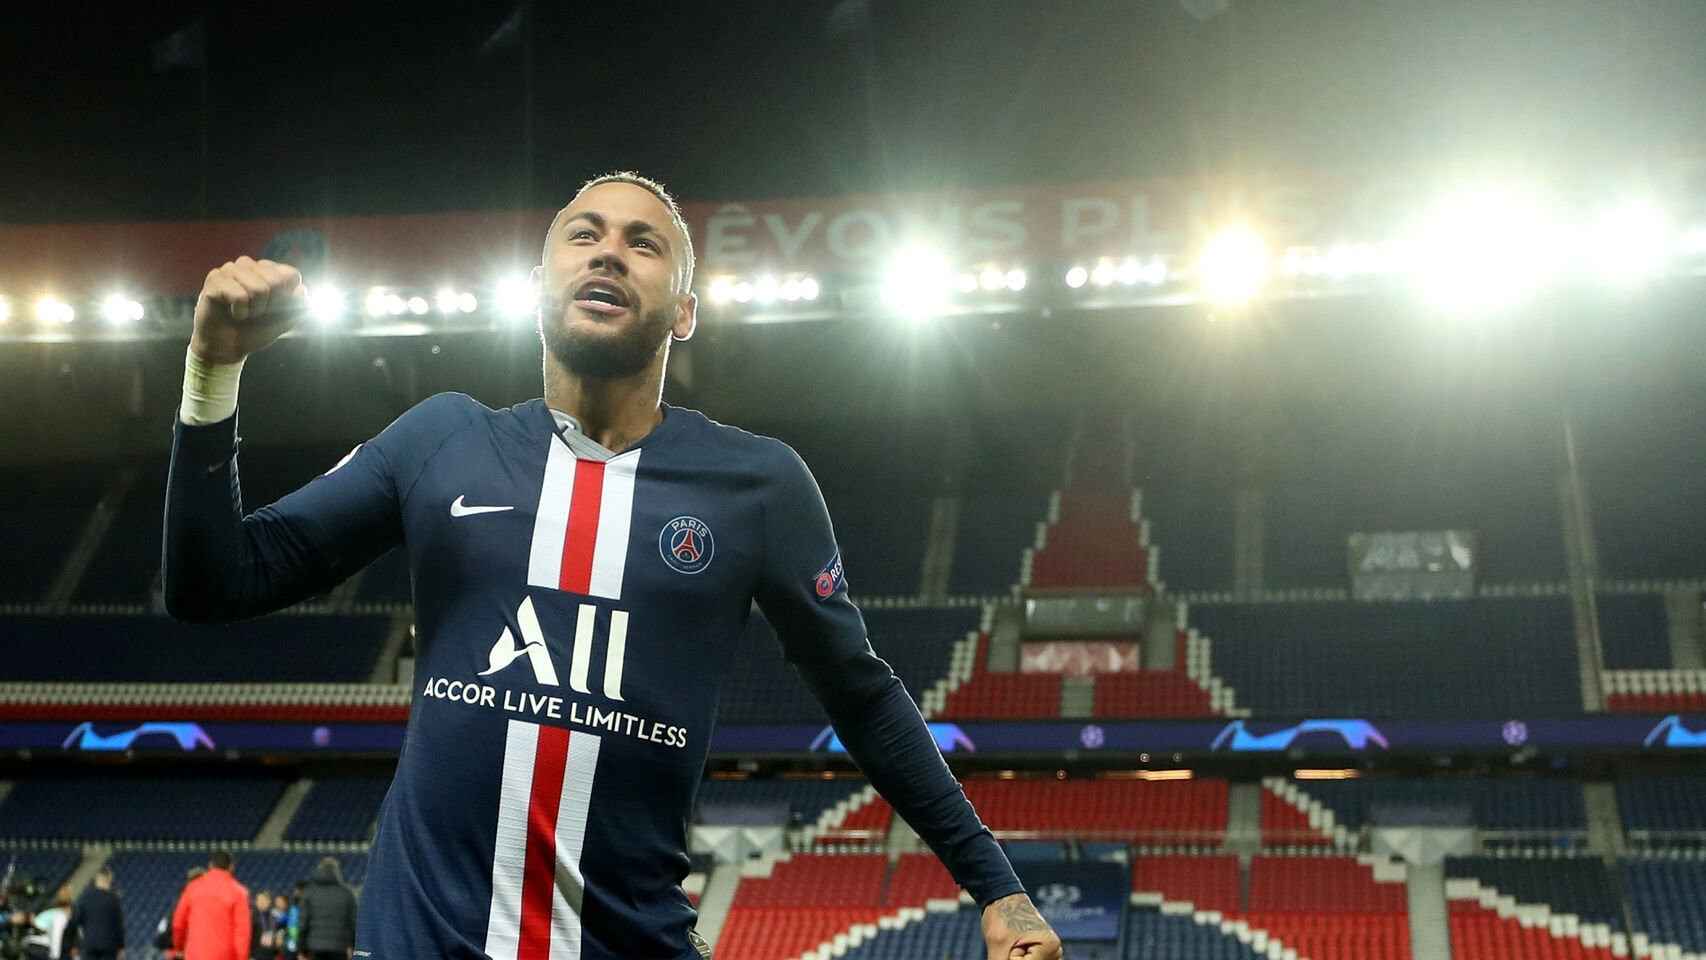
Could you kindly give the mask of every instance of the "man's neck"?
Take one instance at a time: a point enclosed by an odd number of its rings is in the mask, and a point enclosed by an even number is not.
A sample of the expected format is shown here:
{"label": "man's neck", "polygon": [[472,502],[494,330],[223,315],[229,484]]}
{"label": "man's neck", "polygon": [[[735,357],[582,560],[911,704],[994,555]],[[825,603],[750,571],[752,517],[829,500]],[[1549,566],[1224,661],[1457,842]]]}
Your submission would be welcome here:
{"label": "man's neck", "polygon": [[577,421],[583,434],[614,453],[620,453],[650,433],[662,420],[661,399],[664,360],[662,356],[645,370],[633,377],[608,379],[583,377],[568,371],[548,355],[545,364],[544,397],[547,407],[568,414]]}

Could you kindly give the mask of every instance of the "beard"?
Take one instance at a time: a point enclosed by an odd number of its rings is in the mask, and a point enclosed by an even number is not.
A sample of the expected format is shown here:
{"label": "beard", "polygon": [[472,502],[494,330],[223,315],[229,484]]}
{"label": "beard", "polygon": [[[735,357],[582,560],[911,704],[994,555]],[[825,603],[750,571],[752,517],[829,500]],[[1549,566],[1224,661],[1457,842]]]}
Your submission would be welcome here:
{"label": "beard", "polygon": [[564,301],[553,298],[540,311],[540,333],[545,348],[567,370],[579,376],[602,379],[614,379],[634,376],[646,369],[666,343],[672,327],[674,309],[668,306],[639,311],[632,323],[619,332],[589,331],[579,324],[568,322],[567,311],[573,306],[559,307]]}

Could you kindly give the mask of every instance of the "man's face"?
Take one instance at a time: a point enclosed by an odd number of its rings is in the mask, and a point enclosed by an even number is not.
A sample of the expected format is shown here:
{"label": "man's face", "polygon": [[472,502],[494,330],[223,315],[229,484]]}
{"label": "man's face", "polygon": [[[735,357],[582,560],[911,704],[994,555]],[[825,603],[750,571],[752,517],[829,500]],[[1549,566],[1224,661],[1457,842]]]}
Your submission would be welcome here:
{"label": "man's face", "polygon": [[665,346],[671,332],[683,339],[692,333],[694,300],[676,291],[684,243],[665,206],[649,189],[612,181],[585,190],[561,213],[547,238],[541,273],[540,332],[547,349],[570,371],[587,377],[610,378],[631,376],[645,369]]}
{"label": "man's face", "polygon": [[264,911],[268,909],[270,898],[264,893],[257,893],[255,900],[255,906],[257,910]]}
{"label": "man's face", "polygon": [[273,908],[277,911],[283,912],[288,909],[288,899],[284,894],[275,895],[273,902]]}

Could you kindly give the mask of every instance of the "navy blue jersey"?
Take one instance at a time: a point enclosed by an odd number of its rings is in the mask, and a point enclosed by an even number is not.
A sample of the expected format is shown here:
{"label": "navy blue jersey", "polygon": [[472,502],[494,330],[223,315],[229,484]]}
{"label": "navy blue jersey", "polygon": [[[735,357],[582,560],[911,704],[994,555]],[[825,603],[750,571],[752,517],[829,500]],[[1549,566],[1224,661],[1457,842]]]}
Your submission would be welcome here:
{"label": "navy blue jersey", "polygon": [[685,894],[687,820],[705,762],[721,684],[742,682],[740,665],[729,656],[756,600],[861,768],[981,905],[1023,889],[997,844],[975,815],[899,680],[869,646],[860,614],[850,599],[827,512],[811,473],[786,444],[713,422],[695,411],[665,405],[663,422],[633,447],[615,456],[584,455],[585,438],[565,436],[542,399],[494,411],[461,394],[439,394],[418,404],[319,478],[270,505],[243,515],[236,465],[237,417],[203,427],[177,423],[167,498],[164,573],[168,611],[184,620],[219,621],[256,616],[324,592],[397,544],[406,548],[413,579],[418,653],[411,714],[394,781],[381,810],[360,912],[356,956],[387,960],[445,957],[508,960],[688,960],[695,914]]}

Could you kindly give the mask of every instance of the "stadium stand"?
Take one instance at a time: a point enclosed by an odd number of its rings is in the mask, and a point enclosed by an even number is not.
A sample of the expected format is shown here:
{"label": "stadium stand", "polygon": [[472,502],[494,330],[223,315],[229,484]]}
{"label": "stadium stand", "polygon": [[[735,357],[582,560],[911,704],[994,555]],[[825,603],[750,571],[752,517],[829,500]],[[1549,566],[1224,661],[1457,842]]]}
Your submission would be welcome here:
{"label": "stadium stand", "polygon": [[1195,910],[1216,911],[1229,916],[1242,911],[1241,872],[1238,859],[1232,856],[1189,856],[1140,854],[1134,858],[1132,893],[1159,895],[1169,901],[1190,903]]}
{"label": "stadium stand", "polygon": [[1294,791],[1331,812],[1333,823],[1355,831],[1378,821],[1383,808],[1401,816],[1421,808],[1440,816],[1461,811],[1465,825],[1472,824],[1485,831],[1586,832],[1587,820],[1580,785],[1569,781],[1532,778],[1480,779],[1419,779],[1367,778],[1335,781],[1316,781],[1294,784]]}
{"label": "stadium stand", "polygon": [[871,644],[878,655],[888,662],[915,700],[948,673],[950,654],[954,643],[979,626],[980,610],[976,607],[930,608],[893,608],[869,607],[862,610]]}
{"label": "stadium stand", "polygon": [[1527,911],[1522,919],[1513,912],[1506,916],[1497,910],[1474,902],[1453,899],[1449,907],[1448,920],[1453,960],[1608,960],[1615,956],[1628,956],[1627,949],[1614,954],[1609,936],[1602,938],[1561,921],[1555,925],[1540,923],[1535,911]]}
{"label": "stadium stand", "polygon": [[752,861],[743,867],[743,876],[716,947],[730,957],[771,958],[775,960],[797,956],[857,924],[874,924],[884,913],[881,905],[888,868],[887,857],[877,854],[830,856],[800,853],[786,859]]}
{"label": "stadium stand", "polygon": [[340,776],[316,780],[286,829],[285,840],[289,842],[347,841],[365,841],[370,838],[373,826],[391,781],[389,776],[358,777]]}
{"label": "stadium stand", "polygon": [[1460,457],[1430,446],[1401,443],[1394,438],[1413,436],[1414,423],[1393,423],[1380,430],[1375,423],[1381,412],[1359,410],[1364,435],[1312,451],[1316,455],[1274,465],[1265,486],[1265,585],[1271,589],[1347,586],[1347,537],[1353,532],[1466,529],[1478,535],[1477,569],[1484,582],[1556,581],[1566,576],[1564,542],[1556,504],[1554,453],[1543,441],[1500,436],[1496,458],[1467,451]]}
{"label": "stadium stand", "polygon": [[1622,912],[1619,895],[1603,861],[1598,858],[1549,857],[1538,858],[1484,857],[1449,857],[1446,862],[1447,878],[1469,878],[1523,904],[1544,904],[1556,913],[1573,914],[1582,922],[1606,925],[1615,931],[1623,928]]}
{"label": "stadium stand", "polygon": [[1241,941],[1203,918],[1186,915],[1164,913],[1152,908],[1135,907],[1127,913],[1124,960],[1145,960],[1152,957],[1178,958],[1182,960],[1251,960],[1271,956],[1266,949],[1260,949],[1253,943]]}
{"label": "stadium stand", "polygon": [[42,600],[114,475],[122,466],[110,464],[72,464],[6,469],[0,472],[0,529],[6,530],[6,548],[9,554],[6,576],[0,578],[0,602],[26,603]]}
{"label": "stadium stand", "polygon": [[1226,830],[1228,785],[1224,780],[1153,781],[1130,779],[1060,779],[1046,778],[1004,779],[979,777],[962,779],[966,794],[990,830],[1013,836],[1069,837],[1151,843],[1217,843]]}
{"label": "stadium stand", "polygon": [[949,579],[949,592],[954,594],[991,596],[1004,594],[1019,580],[1022,552],[1034,544],[1037,523],[1047,511],[1047,489],[1025,494],[974,494],[962,498],[957,527],[954,560]]}
{"label": "stadium stand", "polygon": [[1664,599],[1661,594],[1599,594],[1596,599],[1605,668],[1616,670],[1665,670],[1672,667]]}
{"label": "stadium stand", "polygon": [[[189,625],[158,616],[140,615],[9,616],[0,632],[0,656],[8,666],[8,681],[171,683],[254,682],[366,682],[373,671],[391,624],[389,617],[344,615],[274,616],[226,625]],[[40,651],[60,648],[77,650],[75,657],[42,657]]]}
{"label": "stadium stand", "polygon": [[1695,851],[1688,859],[1641,859],[1624,861],[1621,866],[1623,886],[1630,903],[1632,922],[1651,942],[1677,945],[1694,954],[1706,954],[1706,864]]}
{"label": "stadium stand", "polygon": [[930,900],[958,900],[960,889],[941,861],[932,852],[902,854],[894,864],[888,879],[883,902],[888,907],[914,906],[921,905]]}
{"label": "stadium stand", "polygon": [[[1240,702],[1259,716],[1460,717],[1466,715],[1563,716],[1582,712],[1569,608],[1564,598],[1481,599],[1465,601],[1381,603],[1340,602],[1196,605],[1189,610],[1192,624],[1214,639],[1216,672],[1238,692]],[[1522,684],[1507,683],[1510,676],[1524,676]]]}
{"label": "stadium stand", "polygon": [[147,604],[155,589],[161,558],[162,510],[166,480],[166,464],[161,458],[139,465],[137,480],[124,499],[79,583],[73,599],[86,603]]}
{"label": "stadium stand", "polygon": [[779,723],[828,724],[828,719],[794,667],[785,662],[775,630],[755,608],[735,650],[731,651],[727,663],[740,665],[738,672],[731,672],[720,689],[719,720],[723,723]]}
{"label": "stadium stand", "polygon": [[68,880],[82,858],[81,851],[64,849],[21,849],[17,850],[0,850],[0,879],[15,885],[34,884],[42,894],[49,896],[63,883]]}
{"label": "stadium stand", "polygon": [[701,783],[695,798],[699,822],[716,823],[715,819],[707,819],[706,814],[733,807],[787,807],[792,822],[803,825],[815,823],[827,812],[839,805],[846,804],[868,785],[861,779],[776,779],[710,779]]}
{"label": "stadium stand", "polygon": [[40,776],[20,781],[0,804],[0,839],[38,840],[246,842],[252,840],[284,790],[285,780],[267,776],[203,778],[171,777],[131,777],[110,773],[72,776]]}
{"label": "stadium stand", "polygon": [[1100,588],[1123,590],[1147,590],[1151,585],[1148,573],[1148,538],[1138,514],[1138,497],[1135,491],[1094,494],[1070,489],[1051,499],[1048,521],[1042,532],[1041,546],[1030,551],[1021,570],[1021,584],[1030,592]]}
{"label": "stadium stand", "polygon": [[1250,865],[1248,911],[1241,919],[1277,938],[1300,956],[1318,960],[1409,960],[1410,944],[1403,866],[1374,858],[1255,856]]}
{"label": "stadium stand", "polygon": [[1601,674],[1607,709],[1612,712],[1657,714],[1706,711],[1706,670],[1607,670]]}
{"label": "stadium stand", "polygon": [[[151,943],[161,918],[169,918],[190,868],[207,866],[208,852],[169,852],[117,851],[110,860],[116,888],[123,897],[127,940],[132,952],[145,956],[151,955],[144,946]],[[257,851],[240,849],[232,851],[234,876],[253,893],[263,890],[288,894],[295,883],[308,879],[322,853]],[[358,890],[365,878],[367,859],[366,853],[340,853],[336,855],[345,881]]]}
{"label": "stadium stand", "polygon": [[1706,776],[1648,776],[1617,780],[1615,787],[1620,817],[1628,839],[1636,841],[1669,839],[1673,842],[1682,838],[1666,838],[1666,834],[1687,833],[1701,834],[1701,840],[1706,840]]}
{"label": "stadium stand", "polygon": [[988,954],[981,935],[981,915],[973,908],[964,908],[947,911],[930,911],[914,908],[896,911],[880,919],[869,934],[858,943],[845,946],[845,952],[837,954],[847,960],[916,960],[923,957],[932,960],[980,960]]}

